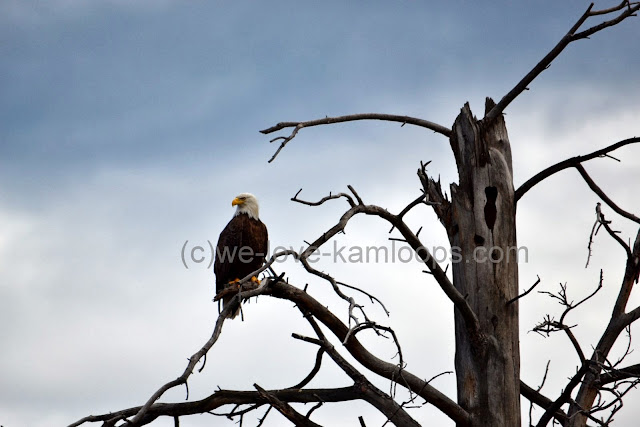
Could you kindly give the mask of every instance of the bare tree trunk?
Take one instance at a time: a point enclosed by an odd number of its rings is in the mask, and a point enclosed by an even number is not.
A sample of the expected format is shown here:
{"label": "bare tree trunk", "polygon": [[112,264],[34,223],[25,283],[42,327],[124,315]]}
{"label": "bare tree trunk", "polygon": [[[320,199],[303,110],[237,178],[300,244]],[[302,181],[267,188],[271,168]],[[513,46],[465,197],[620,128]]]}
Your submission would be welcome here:
{"label": "bare tree trunk", "polygon": [[[448,231],[452,252],[454,285],[466,299],[476,314],[480,324],[480,332],[473,333],[457,309],[455,313],[455,328],[456,348],[455,361],[459,404],[471,414],[471,426],[512,427],[520,424],[518,302],[507,303],[518,294],[518,275],[516,253],[515,209],[511,151],[503,116],[499,117],[487,126],[473,116],[467,103],[455,121],[450,139],[459,174],[459,185],[452,184],[452,221]],[[495,105],[492,100],[487,99],[486,112]]]}

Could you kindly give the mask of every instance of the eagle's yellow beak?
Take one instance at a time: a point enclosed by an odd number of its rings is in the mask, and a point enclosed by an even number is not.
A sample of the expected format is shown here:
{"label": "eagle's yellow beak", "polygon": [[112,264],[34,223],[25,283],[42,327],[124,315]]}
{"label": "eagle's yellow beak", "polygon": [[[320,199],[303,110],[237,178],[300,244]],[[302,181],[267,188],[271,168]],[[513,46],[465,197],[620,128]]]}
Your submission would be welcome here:
{"label": "eagle's yellow beak", "polygon": [[244,203],[244,200],[242,200],[238,198],[234,198],[232,202],[232,206],[240,205],[240,204]]}

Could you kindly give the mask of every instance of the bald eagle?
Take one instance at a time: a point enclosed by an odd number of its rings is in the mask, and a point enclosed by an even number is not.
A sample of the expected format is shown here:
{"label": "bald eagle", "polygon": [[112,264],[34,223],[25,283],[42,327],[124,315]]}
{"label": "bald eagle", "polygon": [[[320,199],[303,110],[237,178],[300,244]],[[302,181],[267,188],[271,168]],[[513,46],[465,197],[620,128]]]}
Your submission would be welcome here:
{"label": "bald eagle", "polygon": [[[266,227],[259,218],[259,207],[257,198],[249,193],[241,193],[232,200],[232,206],[237,206],[234,216],[220,234],[217,245],[214,267],[214,271],[216,278],[216,294],[260,268],[263,264],[268,248],[268,232]],[[223,298],[223,308],[235,296],[229,295]],[[235,318],[240,311],[240,306],[230,317]],[[252,281],[258,281],[257,277],[252,277]]]}

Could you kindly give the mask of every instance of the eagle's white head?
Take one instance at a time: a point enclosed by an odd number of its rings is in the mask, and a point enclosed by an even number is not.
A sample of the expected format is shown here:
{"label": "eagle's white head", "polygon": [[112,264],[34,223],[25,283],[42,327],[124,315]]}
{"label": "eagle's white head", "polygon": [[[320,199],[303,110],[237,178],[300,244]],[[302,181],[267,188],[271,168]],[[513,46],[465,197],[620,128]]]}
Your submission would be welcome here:
{"label": "eagle's white head", "polygon": [[258,220],[259,218],[259,206],[257,198],[253,194],[247,193],[241,193],[232,200],[232,206],[238,206],[234,216],[244,213],[248,215],[251,218]]}

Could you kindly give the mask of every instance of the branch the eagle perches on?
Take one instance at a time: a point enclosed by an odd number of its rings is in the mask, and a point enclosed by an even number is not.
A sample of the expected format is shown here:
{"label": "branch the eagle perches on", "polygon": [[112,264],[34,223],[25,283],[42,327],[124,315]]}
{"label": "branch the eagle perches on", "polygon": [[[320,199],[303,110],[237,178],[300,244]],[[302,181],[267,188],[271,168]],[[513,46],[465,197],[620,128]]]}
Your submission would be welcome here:
{"label": "branch the eagle perches on", "polygon": [[[364,400],[381,412],[391,424],[405,426],[419,425],[408,412],[409,407],[421,406],[418,397],[439,409],[460,427],[471,425],[472,414],[431,384],[441,373],[426,380],[408,370],[399,339],[393,329],[374,320],[356,297],[364,295],[373,304],[379,304],[388,317],[389,313],[381,301],[364,289],[339,281],[329,274],[315,269],[309,264],[309,257],[322,246],[344,230],[351,219],[361,214],[378,217],[392,226],[389,233],[396,231],[402,241],[409,245],[463,318],[467,333],[474,341],[481,342],[486,338],[475,311],[470,306],[467,295],[462,295],[420,239],[421,228],[415,232],[404,222],[405,215],[419,205],[430,206],[446,229],[453,229],[451,202],[437,181],[427,175],[427,163],[421,163],[417,172],[422,192],[396,215],[377,205],[366,204],[353,187],[348,186],[349,192],[332,194],[314,202],[299,199],[302,189],[292,197],[292,201],[316,207],[331,201],[344,199],[349,207],[336,223],[299,253],[291,250],[277,252],[259,269],[241,280],[236,288],[228,289],[216,296],[216,300],[232,292],[236,297],[219,314],[210,337],[204,345],[191,356],[183,374],[160,387],[143,405],[101,415],[86,417],[70,425],[78,426],[87,422],[102,422],[104,426],[139,426],[148,424],[160,416],[173,417],[177,426],[181,416],[206,413],[239,420],[242,425],[244,415],[263,407],[267,408],[257,423],[261,426],[273,407],[295,425],[318,426],[310,418],[313,412],[325,403]],[[198,372],[204,369],[208,352],[218,342],[225,320],[242,302],[260,295],[286,300],[294,303],[315,334],[315,338],[293,333],[292,338],[317,346],[316,360],[308,375],[295,385],[287,389],[267,390],[256,383],[251,391],[217,390],[201,400],[160,404],[161,397],[170,389],[184,385],[189,399],[188,380],[201,362]],[[633,245],[625,243],[610,227],[598,205],[596,225],[601,226],[624,248],[627,257],[624,276],[609,324],[590,357],[585,355],[570,326],[564,323],[565,315],[592,296],[603,286],[602,271],[597,290],[576,305],[568,299],[566,285],[562,285],[559,294],[547,293],[566,308],[559,321],[547,316],[534,330],[545,334],[564,330],[578,356],[580,366],[563,391],[554,401],[541,393],[543,382],[536,390],[520,381],[520,394],[545,412],[536,425],[543,427],[552,419],[565,426],[581,417],[606,426],[622,405],[622,397],[639,382],[640,365],[621,367],[621,363],[630,352],[630,325],[640,317],[640,306],[628,311],[626,307],[633,287],[640,273],[640,230]],[[583,39],[634,16],[640,8],[640,3],[626,0],[611,8],[594,11],[592,3],[567,33],[497,104],[492,104],[477,123],[481,135],[501,117],[505,110],[553,61],[570,43]],[[365,120],[378,120],[418,126],[450,139],[454,136],[452,129],[423,119],[401,115],[367,113],[296,122],[283,122],[261,131],[264,135],[292,127],[290,135],[274,137],[270,142],[281,143],[269,161],[273,161],[303,128]],[[624,146],[640,142],[640,138],[632,137],[586,155],[573,157],[549,167],[535,175],[513,192],[514,204],[538,183],[567,168],[574,167],[590,188],[604,203],[621,216],[640,224],[640,219],[616,205],[587,173],[582,163],[600,157],[612,157],[609,153]],[[323,279],[346,304],[342,317],[337,315],[307,292],[307,286],[299,287],[289,283],[284,274],[276,274],[272,268],[274,261],[287,256],[295,257],[309,274]],[[326,354],[354,383],[345,387],[315,389],[305,388],[319,372]],[[372,330],[381,336],[391,338],[397,350],[397,364],[382,360],[368,351],[357,335],[364,330]],[[341,348],[363,367],[390,382],[389,392],[377,388],[351,363],[340,354]],[[629,338],[627,352],[617,361],[609,361],[609,351],[622,331],[627,331]],[[522,294],[509,299],[505,304],[514,306],[540,283],[539,275],[536,283]],[[396,401],[396,387],[406,388],[410,399],[401,403]],[[306,414],[299,413],[290,403],[315,403]],[[587,20],[601,16],[612,18],[580,31]],[[607,392],[615,397],[610,403],[594,399]],[[334,336],[341,345],[335,346],[320,326]],[[265,275],[259,285],[251,282],[251,276]],[[610,410],[608,419],[598,419],[595,414]],[[231,411],[219,413],[213,411],[233,404]],[[360,426],[365,426],[364,418],[359,417]],[[577,388],[577,395],[572,398],[572,391]]]}

